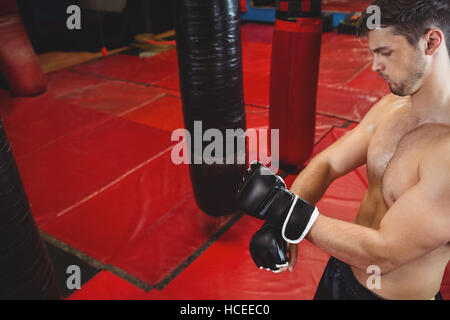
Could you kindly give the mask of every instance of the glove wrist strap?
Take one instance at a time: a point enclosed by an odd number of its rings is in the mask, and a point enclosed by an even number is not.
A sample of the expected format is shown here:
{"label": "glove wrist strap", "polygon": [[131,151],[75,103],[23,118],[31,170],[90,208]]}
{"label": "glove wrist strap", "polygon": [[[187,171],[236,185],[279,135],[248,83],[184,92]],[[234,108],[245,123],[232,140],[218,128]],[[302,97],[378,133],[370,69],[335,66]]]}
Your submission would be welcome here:
{"label": "glove wrist strap", "polygon": [[310,230],[315,222],[319,214],[318,208],[308,203],[297,196],[295,198],[284,221],[282,228],[282,236],[285,241],[289,243],[297,244],[302,241],[307,234]]}

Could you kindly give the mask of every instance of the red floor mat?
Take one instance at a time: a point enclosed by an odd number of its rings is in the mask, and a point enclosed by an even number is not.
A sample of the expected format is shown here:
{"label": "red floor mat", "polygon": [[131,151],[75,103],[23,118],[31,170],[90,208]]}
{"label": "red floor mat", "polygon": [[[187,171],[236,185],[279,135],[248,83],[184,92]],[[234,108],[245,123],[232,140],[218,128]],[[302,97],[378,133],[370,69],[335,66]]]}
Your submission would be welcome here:
{"label": "red floor mat", "polygon": [[107,78],[113,80],[122,80],[135,83],[148,84],[153,84],[177,72],[177,59],[176,50],[173,49],[147,58],[142,58],[135,56],[120,54],[115,55],[104,58],[73,68],[74,71]]}
{"label": "red floor mat", "polygon": [[251,237],[261,227],[261,221],[245,215],[222,237],[218,240],[203,254],[162,291],[153,290],[149,292],[146,298],[151,299],[194,299],[219,300],[223,299],[230,300],[243,300],[311,299],[315,293],[315,289],[327,261],[328,255],[306,241],[299,246],[299,262],[294,272],[288,272],[280,274],[259,270],[254,264],[250,256],[248,248]]}
{"label": "red floor mat", "polygon": [[184,123],[183,119],[181,98],[167,95],[165,95],[144,105],[137,109],[122,116],[126,119],[171,132],[179,128],[184,128]]}
{"label": "red floor mat", "polygon": [[316,111],[323,114],[353,121],[360,122],[374,104],[379,101],[381,97],[374,95],[361,92],[355,89],[344,87],[329,86],[319,85],[317,99]]}
{"label": "red floor mat", "polygon": [[368,48],[361,45],[358,39],[352,35],[340,35],[336,33],[323,33],[323,37],[320,61],[319,84],[344,86],[367,67],[372,61],[372,57]]}
{"label": "red floor mat", "polygon": [[156,82],[155,85],[157,85],[159,87],[176,91],[180,91],[179,78],[179,74],[177,73],[175,73],[161,80]]}
{"label": "red floor mat", "polygon": [[262,76],[268,77],[270,73],[271,46],[271,43],[246,42],[242,44],[242,55],[244,75],[248,73],[253,73],[258,74]]}
{"label": "red floor mat", "polygon": [[[97,259],[105,263],[114,265],[150,284],[155,284],[172,271],[213,235],[228,220],[210,218],[199,210],[192,197],[192,191],[187,166],[177,166],[172,163],[170,150],[142,167],[110,185],[92,193],[89,201],[82,202],[42,227],[44,231]],[[161,149],[154,146],[135,148],[131,145],[126,154],[116,154],[115,150],[104,149],[115,144],[107,141],[112,138],[102,136],[104,131],[109,136],[112,131],[119,133],[129,131],[129,129],[116,127],[112,130],[95,131],[91,134],[103,144],[90,152],[91,157],[95,159],[111,159],[108,165],[124,168],[131,160],[144,158],[136,150],[147,151]],[[83,143],[88,142],[95,145],[92,138],[80,140],[83,144],[70,145],[74,150],[84,150],[89,147]],[[140,139],[127,137],[128,142]],[[157,141],[168,140],[152,136]],[[115,148],[123,148],[126,146],[116,144]],[[168,243],[172,243],[170,250],[166,250]],[[177,237],[180,241],[172,242]]]}
{"label": "red floor mat", "polygon": [[67,70],[61,70],[45,75],[47,76],[48,84],[47,92],[52,94],[54,96],[58,96],[65,95],[74,91],[84,89],[88,87],[97,85],[105,81],[104,79],[88,75],[78,73]]}
{"label": "red floor mat", "polygon": [[269,126],[269,110],[265,108],[250,106],[246,105],[246,112],[247,128],[254,128],[252,129],[259,128],[268,128]]}
{"label": "red floor mat", "polygon": [[157,129],[144,126],[123,119],[116,119],[107,122],[102,125],[88,129],[79,134],[67,137],[49,146],[18,162],[28,195],[33,206],[33,212],[39,225],[55,217],[59,213],[87,197],[125,173],[151,158],[170,146],[170,137],[168,133]]}
{"label": "red floor mat", "polygon": [[260,42],[270,44],[272,43],[273,36],[274,26],[273,24],[263,24],[251,23],[247,23],[241,26],[242,38],[242,43],[255,42]]}
{"label": "red floor mat", "polygon": [[1,91],[2,108],[0,110],[0,115],[2,118],[16,158],[21,158],[27,156],[31,153],[35,152],[65,136],[98,124],[111,118],[101,113],[93,112],[70,104],[55,100],[49,93],[37,97],[24,99],[22,98],[14,98],[4,95],[5,91]]}
{"label": "red floor mat", "polygon": [[262,106],[267,108],[269,107],[270,85],[269,74],[263,75],[253,72],[249,72],[244,74],[243,78],[244,84],[244,100],[248,105]]}
{"label": "red floor mat", "polygon": [[140,289],[126,281],[107,271],[102,271],[87,282],[80,290],[76,291],[70,296],[69,295],[68,300],[129,300],[144,299],[146,293]]}
{"label": "red floor mat", "polygon": [[167,152],[102,192],[98,193],[91,199],[44,226],[44,230],[61,240],[103,262],[117,266],[144,281],[151,284],[156,284],[172,271],[213,235],[229,218],[216,219],[209,217],[199,210],[192,197],[192,191],[187,166],[175,166],[170,159],[170,152]]}
{"label": "red floor mat", "polygon": [[117,255],[112,259],[112,264],[126,271],[151,285],[156,285],[172,272],[201,246],[205,243],[220,230],[231,217],[212,218],[208,216],[198,208],[193,196],[183,199],[179,199],[175,207],[165,214],[145,232],[140,233],[140,238],[133,242],[127,243]]}
{"label": "red floor mat", "polygon": [[154,289],[147,293],[134,287],[123,280],[110,273],[100,273],[69,298],[76,300],[101,299],[145,299],[150,300],[173,299],[213,300],[228,299],[238,300],[309,299],[313,297],[315,289],[327,260],[328,255],[305,241],[299,252],[299,262],[295,272],[276,275],[270,272],[260,271],[253,263],[248,252],[248,244],[252,235],[260,226],[260,221],[246,216],[239,221],[222,237],[162,291]]}
{"label": "red floor mat", "polygon": [[165,150],[174,143],[170,141],[170,134],[164,131],[135,123],[124,119],[117,118],[106,123],[101,126],[88,130],[77,136],[64,141],[65,147],[75,150],[79,153],[89,155],[89,157],[100,162],[104,162],[108,165],[117,169],[118,176],[132,169]]}
{"label": "red floor mat", "polygon": [[33,214],[38,225],[41,225],[49,220],[54,219],[59,212],[88,196],[113,180],[115,176],[114,169],[108,165],[105,161],[98,161],[93,159],[87,154],[80,153],[59,143],[50,146],[37,152],[31,157],[19,159],[18,164],[28,197],[32,206]]}
{"label": "red floor mat", "polygon": [[106,81],[98,85],[90,87],[84,90],[77,91],[61,97],[59,99],[65,102],[102,112],[118,115],[126,113],[138,108],[143,104],[165,95],[157,89],[152,87],[148,87],[120,81]]}

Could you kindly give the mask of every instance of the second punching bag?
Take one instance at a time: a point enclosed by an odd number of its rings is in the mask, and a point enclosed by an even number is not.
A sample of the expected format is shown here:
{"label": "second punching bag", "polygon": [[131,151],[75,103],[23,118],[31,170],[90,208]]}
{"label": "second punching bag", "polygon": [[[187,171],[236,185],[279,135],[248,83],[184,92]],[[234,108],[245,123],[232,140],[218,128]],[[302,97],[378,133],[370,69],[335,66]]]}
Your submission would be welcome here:
{"label": "second punching bag", "polygon": [[0,73],[6,81],[11,93],[16,96],[32,96],[40,94],[46,90],[47,84],[46,79],[42,71],[21,19],[20,12],[15,0],[2,0],[0,7]]}
{"label": "second punching bag", "polygon": [[187,147],[189,154],[191,179],[196,201],[200,209],[212,216],[224,216],[237,211],[235,197],[242,177],[246,168],[245,138],[244,145],[240,144],[245,136],[246,123],[243,94],[242,62],[239,10],[239,0],[176,0],[176,35],[179,69],[180,85],[183,107],[183,113],[185,128],[190,135],[190,143]]}
{"label": "second punching bag", "polygon": [[53,267],[44,244],[41,239],[38,228],[34,220],[29,203],[6,131],[0,119],[0,300],[59,300],[61,297]]}
{"label": "second punching bag", "polygon": [[277,2],[276,22],[273,40],[271,69],[270,92],[270,129],[279,129],[280,141],[280,167],[289,170],[302,165],[310,156],[313,150],[315,129],[316,95],[317,91],[322,29],[321,14],[321,0],[284,0]]}

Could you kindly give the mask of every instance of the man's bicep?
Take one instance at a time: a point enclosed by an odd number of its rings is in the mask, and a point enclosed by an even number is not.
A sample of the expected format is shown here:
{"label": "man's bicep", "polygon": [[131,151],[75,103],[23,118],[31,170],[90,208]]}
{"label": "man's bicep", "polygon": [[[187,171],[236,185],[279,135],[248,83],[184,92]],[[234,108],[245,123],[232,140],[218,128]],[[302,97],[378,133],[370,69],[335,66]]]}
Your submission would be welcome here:
{"label": "man's bicep", "polygon": [[420,181],[419,183],[404,193],[388,211],[381,222],[379,231],[385,252],[388,256],[393,265],[398,267],[416,259],[431,251],[443,246],[450,240],[450,220],[447,207],[439,198],[441,196],[434,196],[429,193],[426,181]]}

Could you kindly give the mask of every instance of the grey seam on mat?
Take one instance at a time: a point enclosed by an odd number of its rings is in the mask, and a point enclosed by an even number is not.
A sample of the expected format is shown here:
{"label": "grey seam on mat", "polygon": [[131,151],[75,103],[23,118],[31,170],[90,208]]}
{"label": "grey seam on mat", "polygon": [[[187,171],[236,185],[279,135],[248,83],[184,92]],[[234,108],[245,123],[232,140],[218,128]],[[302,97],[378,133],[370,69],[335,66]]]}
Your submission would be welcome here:
{"label": "grey seam on mat", "polygon": [[131,275],[117,267],[112,265],[105,264],[69,245],[51,236],[40,230],[41,238],[45,241],[62,250],[73,255],[95,268],[108,271],[123,279],[141,289],[147,292],[151,290],[153,287],[147,283]]}
{"label": "grey seam on mat", "polygon": [[162,290],[184,270],[196,259],[203,253],[218,239],[238,221],[243,215],[243,213],[237,213],[215,234],[205,243],[200,247],[190,256],[183,262],[173,271],[167,276],[157,284],[153,287],[158,290]]}
{"label": "grey seam on mat", "polygon": [[96,269],[105,270],[110,272],[139,288],[147,292],[153,289],[162,290],[195,260],[204,252],[218,239],[238,221],[243,215],[242,213],[237,213],[215,234],[205,243],[201,246],[190,256],[177,267],[162,280],[157,285],[153,286],[135,277],[115,266],[103,263],[75,248],[49,235],[43,231],[39,230],[43,241],[47,242],[64,251],[75,256],[79,259],[85,262]]}

